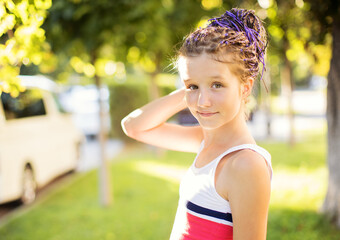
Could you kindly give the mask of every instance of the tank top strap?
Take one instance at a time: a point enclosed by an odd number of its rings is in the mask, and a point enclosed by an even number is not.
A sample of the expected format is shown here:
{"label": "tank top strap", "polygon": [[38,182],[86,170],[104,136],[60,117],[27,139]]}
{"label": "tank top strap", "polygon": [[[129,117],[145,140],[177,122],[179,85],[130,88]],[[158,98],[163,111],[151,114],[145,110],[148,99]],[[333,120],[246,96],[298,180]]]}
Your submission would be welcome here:
{"label": "tank top strap", "polygon": [[[217,157],[214,168],[216,168],[219,163],[223,157],[233,152],[245,149],[249,149],[261,155],[265,160],[269,170],[271,179],[272,179],[273,172],[272,167],[271,160],[271,156],[269,152],[265,149],[255,144],[241,144],[243,145],[238,145],[230,148]],[[214,169],[214,173],[215,171],[217,169]]]}

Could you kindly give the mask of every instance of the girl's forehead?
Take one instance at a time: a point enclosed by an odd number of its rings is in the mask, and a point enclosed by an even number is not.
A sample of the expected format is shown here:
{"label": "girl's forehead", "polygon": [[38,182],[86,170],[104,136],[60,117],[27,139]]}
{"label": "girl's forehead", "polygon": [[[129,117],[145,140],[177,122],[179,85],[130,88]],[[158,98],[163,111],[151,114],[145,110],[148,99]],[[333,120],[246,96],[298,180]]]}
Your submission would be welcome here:
{"label": "girl's forehead", "polygon": [[182,79],[184,80],[202,76],[212,78],[217,78],[232,74],[229,68],[229,64],[215,60],[213,57],[207,54],[201,54],[201,55],[193,57],[181,56],[178,60],[178,69]]}

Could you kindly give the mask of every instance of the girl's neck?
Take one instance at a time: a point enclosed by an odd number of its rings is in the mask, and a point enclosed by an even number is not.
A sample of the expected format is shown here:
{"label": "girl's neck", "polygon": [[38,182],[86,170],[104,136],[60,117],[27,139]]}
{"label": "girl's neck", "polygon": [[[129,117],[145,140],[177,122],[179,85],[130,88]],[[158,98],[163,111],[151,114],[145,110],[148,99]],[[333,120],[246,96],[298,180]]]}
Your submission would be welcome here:
{"label": "girl's neck", "polygon": [[227,148],[242,144],[254,144],[256,143],[250,132],[244,119],[233,119],[236,120],[215,129],[203,129],[204,143],[204,148],[212,146],[217,147],[221,146],[223,148]]}

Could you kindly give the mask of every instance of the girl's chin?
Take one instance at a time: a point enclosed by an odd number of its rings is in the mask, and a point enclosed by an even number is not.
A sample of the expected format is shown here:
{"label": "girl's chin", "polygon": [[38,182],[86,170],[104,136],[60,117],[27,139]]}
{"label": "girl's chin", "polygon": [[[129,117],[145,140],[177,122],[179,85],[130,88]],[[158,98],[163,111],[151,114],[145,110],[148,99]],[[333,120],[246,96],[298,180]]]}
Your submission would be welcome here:
{"label": "girl's chin", "polygon": [[199,118],[195,118],[198,120],[199,124],[202,128],[202,129],[211,130],[221,128],[221,127],[229,125],[233,120],[231,119],[226,120],[218,119],[213,119]]}
{"label": "girl's chin", "polygon": [[211,130],[221,127],[223,124],[211,121],[210,122],[202,120],[198,120],[199,123],[202,128],[207,130]]}

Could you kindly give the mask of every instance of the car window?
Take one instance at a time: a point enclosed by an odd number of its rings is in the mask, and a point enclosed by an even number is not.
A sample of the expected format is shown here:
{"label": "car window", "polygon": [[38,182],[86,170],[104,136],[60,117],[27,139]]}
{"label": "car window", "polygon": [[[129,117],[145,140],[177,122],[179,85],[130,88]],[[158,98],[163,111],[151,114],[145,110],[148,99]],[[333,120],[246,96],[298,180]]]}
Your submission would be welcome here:
{"label": "car window", "polygon": [[43,100],[41,91],[38,89],[31,89],[24,92],[20,93],[18,97],[14,98],[10,94],[2,92],[1,98],[6,119],[7,120],[37,116],[46,115],[46,112]]}

